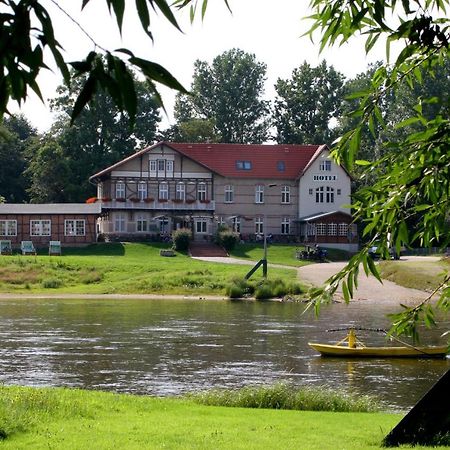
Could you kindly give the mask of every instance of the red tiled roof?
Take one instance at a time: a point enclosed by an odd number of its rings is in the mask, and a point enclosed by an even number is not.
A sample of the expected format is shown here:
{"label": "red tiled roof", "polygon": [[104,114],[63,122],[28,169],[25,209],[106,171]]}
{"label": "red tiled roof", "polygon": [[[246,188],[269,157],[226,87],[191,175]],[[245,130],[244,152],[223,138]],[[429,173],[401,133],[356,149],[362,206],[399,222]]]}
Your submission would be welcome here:
{"label": "red tiled roof", "polygon": [[[299,177],[308,164],[325,146],[313,145],[271,145],[237,144],[181,143],[166,142],[165,144],[213,171],[225,177],[294,179]],[[236,166],[236,161],[250,161],[252,170],[239,170]],[[277,170],[279,162],[284,162],[284,171]]]}
{"label": "red tiled roof", "polygon": [[[101,176],[129,161],[161,145],[166,145],[195,161],[212,171],[226,177],[251,178],[296,179],[326,146],[322,145],[297,145],[287,144],[273,145],[251,144],[225,144],[160,142],[156,144],[141,150],[90,177],[90,181]],[[239,170],[236,165],[236,161],[247,161],[251,163],[251,170]],[[284,171],[278,170],[278,162],[284,162]]]}

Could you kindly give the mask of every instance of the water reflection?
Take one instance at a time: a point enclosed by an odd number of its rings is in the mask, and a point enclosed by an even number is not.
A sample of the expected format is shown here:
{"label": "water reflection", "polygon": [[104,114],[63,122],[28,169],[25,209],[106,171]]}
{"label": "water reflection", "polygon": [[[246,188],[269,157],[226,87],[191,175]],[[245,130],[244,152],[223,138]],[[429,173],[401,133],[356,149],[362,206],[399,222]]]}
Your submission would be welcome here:
{"label": "water reflection", "polygon": [[[408,408],[450,367],[450,360],[391,360],[322,358],[306,345],[308,341],[337,341],[342,336],[323,333],[327,328],[351,325],[379,328],[388,326],[385,314],[392,311],[390,307],[361,302],[349,306],[333,305],[323,310],[319,318],[303,315],[300,304],[185,301],[109,300],[5,300],[0,302],[0,383],[38,386],[67,386],[144,394],[169,395],[214,387],[235,387],[252,384],[264,384],[285,380],[299,385],[310,384],[347,388],[358,392],[377,394],[393,408]],[[380,335],[366,333],[362,337],[367,343],[380,344],[384,341]],[[439,343],[439,329],[426,334],[426,343]]]}

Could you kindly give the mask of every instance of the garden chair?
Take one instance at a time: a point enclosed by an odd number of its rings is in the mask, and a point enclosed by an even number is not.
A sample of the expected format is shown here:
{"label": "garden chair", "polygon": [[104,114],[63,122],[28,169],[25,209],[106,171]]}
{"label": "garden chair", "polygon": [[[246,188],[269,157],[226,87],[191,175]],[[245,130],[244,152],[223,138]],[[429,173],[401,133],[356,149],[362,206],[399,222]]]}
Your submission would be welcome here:
{"label": "garden chair", "polygon": [[36,255],[36,250],[32,242],[33,241],[21,241],[21,249],[22,255],[32,254]]}
{"label": "garden chair", "polygon": [[0,240],[0,254],[3,255],[7,254],[10,255],[12,254],[12,250],[11,241],[9,240]]}
{"label": "garden chair", "polygon": [[49,255],[61,255],[61,242],[59,241],[50,241],[49,244]]}

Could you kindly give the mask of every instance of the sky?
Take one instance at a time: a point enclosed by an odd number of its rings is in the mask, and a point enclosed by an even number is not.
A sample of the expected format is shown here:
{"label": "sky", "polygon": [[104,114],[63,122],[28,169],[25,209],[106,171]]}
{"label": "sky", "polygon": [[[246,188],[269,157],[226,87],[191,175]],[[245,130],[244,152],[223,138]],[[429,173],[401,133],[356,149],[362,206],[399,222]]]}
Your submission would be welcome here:
{"label": "sky", "polygon": [[[122,47],[130,48],[136,55],[162,64],[188,89],[192,80],[194,61],[198,59],[211,63],[214,57],[232,48],[238,48],[255,55],[258,61],[267,64],[267,75],[265,97],[272,100],[275,96],[274,85],[278,78],[288,79],[294,68],[298,67],[305,61],[314,66],[325,60],[348,78],[366,70],[368,64],[384,57],[384,47],[377,47],[367,58],[364,51],[364,40],[360,38],[347,45],[330,49],[319,55],[318,45],[302,35],[309,29],[311,22],[303,19],[310,14],[307,0],[229,0],[231,14],[222,0],[210,0],[204,21],[198,16],[191,25],[187,9],[176,14],[183,32],[177,30],[160,14],[151,16],[151,27],[154,37],[153,43],[141,29],[137,21],[133,2],[127,1],[123,31],[121,37],[114,19],[110,17],[104,1],[92,0],[81,13],[81,0],[59,0],[58,4],[70,14],[99,46],[112,50]],[[42,0],[42,4],[48,9],[54,21],[55,33],[63,48],[66,61],[81,59],[95,47],[91,40],[49,0]],[[56,87],[62,82],[59,73],[46,70],[38,80],[47,103],[43,104],[33,93],[20,109],[39,131],[46,131],[53,121],[47,99],[55,97]],[[168,115],[163,114],[162,129],[174,122],[172,114],[175,92],[162,87],[161,91]],[[17,107],[11,105],[12,112],[18,112]]]}

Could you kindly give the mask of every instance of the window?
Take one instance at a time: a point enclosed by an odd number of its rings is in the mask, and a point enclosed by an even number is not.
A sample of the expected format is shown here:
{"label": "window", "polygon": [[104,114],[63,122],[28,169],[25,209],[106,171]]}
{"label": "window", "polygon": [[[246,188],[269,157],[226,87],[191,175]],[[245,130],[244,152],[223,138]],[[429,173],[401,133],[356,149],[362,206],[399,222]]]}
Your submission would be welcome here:
{"label": "window", "polygon": [[327,186],[326,189],[326,203],[334,203],[334,188]]}
{"label": "window", "polygon": [[160,233],[168,233],[169,231],[169,223],[168,218],[164,217],[158,220],[159,224],[159,229]]}
{"label": "window", "polygon": [[199,183],[197,187],[197,197],[199,201],[205,201],[207,197],[207,187],[205,183]]}
{"label": "window", "polygon": [[225,188],[225,203],[232,203],[234,200],[234,187],[231,185],[226,185]]}
{"label": "window", "polygon": [[200,233],[202,234],[207,233],[207,220],[205,219],[196,219],[195,226],[196,233]]}
{"label": "window", "polygon": [[169,198],[169,187],[167,183],[160,183],[159,186],[159,200],[168,200]]}
{"label": "window", "polygon": [[163,160],[157,160],[158,168],[158,172],[164,172],[165,170],[165,162],[167,161]]}
{"label": "window", "polygon": [[278,161],[277,164],[277,171],[282,172],[286,171],[285,170],[285,162],[283,161]]}
{"label": "window", "polygon": [[309,195],[313,195],[313,190],[311,187],[309,190]]}
{"label": "window", "polygon": [[324,160],[320,162],[319,170],[322,171],[331,171],[331,161],[329,160]]}
{"label": "window", "polygon": [[251,170],[252,166],[251,161],[236,161],[236,169],[239,170]]}
{"label": "window", "polygon": [[326,234],[326,225],[328,224],[322,223],[318,223],[317,222],[316,227],[317,236],[325,236]]}
{"label": "window", "polygon": [[147,232],[148,230],[148,222],[147,217],[143,214],[139,214],[136,219],[137,225],[137,232]]}
{"label": "window", "polygon": [[139,183],[138,186],[138,197],[141,201],[142,200],[146,198],[147,198],[147,185],[144,183]]}
{"label": "window", "polygon": [[117,232],[125,232],[125,214],[116,214],[114,217],[114,231]]}
{"label": "window", "polygon": [[281,203],[285,204],[289,204],[290,202],[290,186],[284,186],[282,187],[281,198]]}
{"label": "window", "polygon": [[319,187],[317,188],[316,189],[316,203],[323,203],[324,201],[324,189],[323,187]]}
{"label": "window", "polygon": [[316,225],[314,224],[308,223],[307,226],[307,235],[310,236],[315,236],[316,234]]}
{"label": "window", "polygon": [[240,233],[241,231],[241,222],[240,217],[234,217],[232,220],[232,228],[233,232]]}
{"label": "window", "polygon": [[17,221],[15,220],[0,220],[0,236],[16,236],[17,234]]}
{"label": "window", "polygon": [[172,160],[167,160],[166,163],[166,170],[168,173],[172,173],[174,168],[174,161]]}
{"label": "window", "polygon": [[155,160],[150,160],[150,172],[156,172],[157,168],[157,161]]}
{"label": "window", "polygon": [[258,216],[255,220],[255,233],[258,234],[263,234],[264,232],[264,223],[263,218],[259,217]]}
{"label": "window", "polygon": [[290,218],[288,217],[283,217],[281,224],[281,234],[290,234]]}
{"label": "window", "polygon": [[178,183],[176,186],[176,199],[179,200],[184,201],[185,199],[185,184],[183,183]]}
{"label": "window", "polygon": [[337,195],[341,195],[341,189],[338,188],[337,191]]}
{"label": "window", "polygon": [[331,236],[336,236],[337,234],[337,224],[335,223],[329,223],[328,226],[328,235]]}
{"label": "window", "polygon": [[116,199],[119,198],[125,198],[126,194],[125,193],[125,183],[121,182],[117,182],[116,185],[116,196],[115,194]]}
{"label": "window", "polygon": [[30,234],[33,236],[50,236],[51,234],[51,221],[49,220],[31,220],[30,223]]}
{"label": "window", "polygon": [[65,220],[64,225],[64,232],[65,236],[85,236],[85,220],[83,219],[75,219],[71,220]]}
{"label": "window", "polygon": [[347,236],[348,232],[348,224],[346,223],[340,223],[338,227],[338,232],[339,236]]}
{"label": "window", "polygon": [[255,203],[264,203],[264,186],[262,185],[257,185],[255,188]]}

